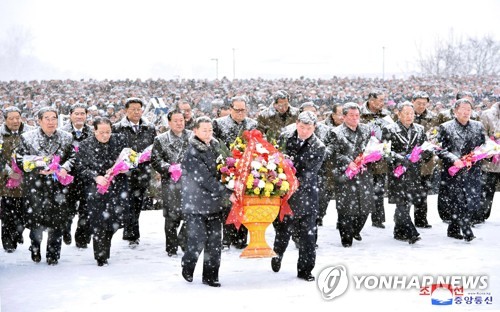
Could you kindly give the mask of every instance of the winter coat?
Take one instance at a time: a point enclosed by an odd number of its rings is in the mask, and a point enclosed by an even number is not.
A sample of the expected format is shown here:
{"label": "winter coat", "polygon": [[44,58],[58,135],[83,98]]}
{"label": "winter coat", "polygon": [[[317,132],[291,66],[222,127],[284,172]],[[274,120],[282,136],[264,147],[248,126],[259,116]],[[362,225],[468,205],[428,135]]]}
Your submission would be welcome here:
{"label": "winter coat", "polygon": [[[73,140],[73,145],[77,154],[78,154],[79,146],[81,142],[90,137],[94,136],[93,132],[93,128],[86,124],[82,128],[80,137],[77,137],[76,131],[74,129],[70,121],[60,128],[60,129],[72,134]],[[71,198],[70,202],[75,203],[80,200],[83,196],[84,186],[83,181],[80,175],[76,174],[74,177],[74,181],[69,186],[69,195]],[[73,207],[71,207],[76,214],[76,205]],[[83,203],[80,203],[81,206]]]}
{"label": "winter coat", "polygon": [[442,150],[438,151],[438,156],[442,159],[443,165],[441,176],[441,181],[438,200],[438,205],[446,210],[449,205],[449,201],[458,198],[462,192],[466,192],[468,200],[467,204],[470,211],[474,211],[480,208],[481,192],[481,165],[478,161],[469,168],[463,168],[453,176],[448,173],[448,169],[452,166],[454,162],[472,151],[476,147],[482,145],[485,141],[485,134],[483,125],[479,122],[471,120],[464,126],[454,119],[444,123],[439,128],[437,139],[441,144]]}
{"label": "winter coat", "polygon": [[[335,167],[336,207],[340,213],[347,215],[354,215],[367,214],[371,212],[375,196],[373,188],[373,175],[370,169],[371,164],[368,164],[367,170],[361,172],[352,179],[348,178],[345,172],[349,164],[355,160],[364,150],[371,137],[371,131],[368,125],[359,124],[355,132],[343,124],[342,124],[333,130],[332,135],[332,143],[327,147],[334,150],[328,153],[333,154]],[[361,204],[359,207],[350,203],[354,201]]]}
{"label": "winter coat", "polygon": [[9,174],[11,173],[12,169],[12,155],[14,151],[20,143],[21,138],[21,134],[35,129],[35,128],[24,123],[21,123],[20,127],[16,134],[13,134],[10,129],[9,130],[5,124],[0,127],[0,143],[3,147],[1,148],[0,157],[0,196],[9,197],[14,197],[18,198],[22,196],[22,187],[11,189],[7,188],[6,184],[9,178]]}
{"label": "winter coat", "polygon": [[228,116],[221,117],[213,120],[213,133],[214,137],[218,139],[222,143],[226,144],[227,147],[234,142],[237,137],[245,130],[251,130],[257,128],[257,122],[253,119],[249,118],[245,118],[240,124],[236,123],[229,114]]}
{"label": "winter coat", "polygon": [[[414,123],[424,126],[424,131],[427,135],[427,140],[431,139],[429,133],[435,129],[436,133],[438,128],[439,124],[436,117],[436,114],[426,109],[423,113],[419,115],[415,114]],[[438,163],[439,161],[438,157],[434,155],[433,157],[432,157],[421,165],[421,176],[427,176],[432,175],[434,170],[438,167]]]}
{"label": "winter coat", "polygon": [[[64,186],[53,179],[53,175],[45,175],[39,174],[40,168],[36,168],[29,172],[24,172],[23,181],[23,190],[25,198],[24,206],[26,210],[26,227],[31,229],[40,225],[52,228],[64,228],[72,215],[68,208],[66,197],[68,193],[68,187]],[[74,166],[75,154],[72,142],[72,137],[70,133],[64,131],[58,130],[50,137],[45,134],[40,127],[36,129],[22,134],[20,144],[16,150],[16,161],[19,168],[23,168],[23,156],[42,156],[51,157],[55,155],[60,156],[60,165],[70,174]]]}
{"label": "winter coat", "polygon": [[163,214],[165,218],[168,211],[173,211],[180,215],[181,213],[181,195],[182,177],[176,182],[172,181],[169,169],[171,164],[181,164],[189,144],[189,139],[192,135],[192,131],[185,129],[180,137],[176,137],[170,129],[167,132],[160,135],[155,138],[152,151],[151,160],[152,167],[161,175],[161,179],[163,200]]}
{"label": "winter coat", "polygon": [[[437,124],[440,125],[455,118],[454,113],[454,109],[452,108],[448,108],[441,111],[437,114],[436,121]],[[476,111],[472,111],[471,118],[471,120],[479,121],[480,120],[480,116]]]}
{"label": "winter coat", "polygon": [[[383,109],[377,113],[373,113],[368,107],[368,102],[365,102],[361,108],[360,113],[360,122],[369,125],[370,129],[379,140],[383,139],[382,138],[382,128],[383,128],[390,124],[391,116],[389,110]],[[387,173],[387,162],[383,159],[382,160],[372,165],[372,169],[374,174],[383,174]]]}
{"label": "winter coat", "polygon": [[301,144],[299,145],[297,131],[290,132],[284,132],[279,141],[284,143],[285,148],[284,153],[291,157],[296,169],[296,174],[299,184],[298,188],[288,201],[295,216],[299,216],[312,215],[317,216],[319,211],[318,182],[318,173],[324,160],[325,152],[325,146],[315,134],[312,135]]}
{"label": "winter coat", "polygon": [[219,155],[219,142],[213,138],[209,146],[194,136],[189,141],[189,145],[181,166],[183,174],[182,180],[182,210],[183,214],[195,214],[208,215],[223,212],[222,200],[227,194],[225,186],[221,183],[218,177],[216,160]]}
{"label": "winter coat", "polygon": [[[484,111],[481,116],[481,120],[484,126],[487,136],[491,138],[492,136],[496,140],[500,140],[500,102],[495,103],[490,109]],[[482,167],[483,171],[492,172],[500,172],[500,162],[494,163],[490,161],[484,161]]]}
{"label": "winter coat", "polygon": [[[423,126],[416,124],[412,124],[408,131],[399,121],[384,128],[383,129],[383,139],[386,141],[391,141],[391,156],[388,162],[388,168],[389,172],[388,177],[389,203],[396,204],[409,202],[414,203],[424,195],[425,190],[422,189],[421,174],[421,167],[424,162],[432,157],[432,153],[428,152],[422,152],[419,162],[412,163],[408,158],[415,146],[420,146],[426,141],[426,137]],[[401,165],[406,168],[406,172],[398,178],[394,174],[394,169]],[[408,132],[410,129],[410,138],[408,138]]]}
{"label": "winter coat", "polygon": [[299,109],[290,105],[288,109],[284,114],[277,113],[272,103],[270,106],[259,113],[257,120],[258,124],[257,129],[259,130],[267,137],[268,141],[272,139],[277,139],[285,127],[290,124],[295,123],[299,114]]}
{"label": "winter coat", "polygon": [[112,168],[123,148],[127,147],[127,143],[124,137],[119,134],[113,133],[107,143],[101,143],[93,136],[81,142],[77,158],[77,170],[82,179],[86,196],[90,225],[93,228],[105,229],[111,231],[123,227],[124,219],[129,213],[129,197],[128,180],[126,174],[119,174],[114,177],[110,186],[105,194],[101,194],[97,192],[97,184],[95,180],[98,176],[104,176],[107,170]]}
{"label": "winter coat", "polygon": [[[136,133],[126,116],[120,121],[114,124],[113,125],[113,133],[118,133],[123,134],[127,142],[127,147],[132,149],[138,153],[144,151],[148,146],[152,145],[156,136],[156,131],[154,125],[142,118],[139,123],[139,131]],[[129,187],[132,189],[146,189],[149,185],[151,178],[151,166],[149,161],[148,161],[138,165],[138,167],[130,172],[129,179]]]}

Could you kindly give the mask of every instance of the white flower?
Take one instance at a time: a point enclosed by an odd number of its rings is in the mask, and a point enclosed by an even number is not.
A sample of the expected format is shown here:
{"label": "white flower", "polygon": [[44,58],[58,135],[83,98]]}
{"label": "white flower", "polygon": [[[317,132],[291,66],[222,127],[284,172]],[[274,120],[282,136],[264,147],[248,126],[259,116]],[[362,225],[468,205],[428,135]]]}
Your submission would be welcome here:
{"label": "white flower", "polygon": [[262,164],[258,161],[252,161],[251,163],[251,167],[256,170],[259,170],[262,166]]}
{"label": "white flower", "polygon": [[286,174],[282,173],[280,173],[279,175],[278,173],[278,178],[281,180],[286,180],[287,176],[286,178]]}
{"label": "white flower", "polygon": [[275,163],[271,162],[270,161],[267,165],[267,169],[273,171],[275,171],[277,167]]}
{"label": "white flower", "polygon": [[269,154],[269,151],[262,146],[262,144],[256,144],[256,149],[257,153],[262,154]]}
{"label": "white flower", "polygon": [[226,185],[227,188],[233,190],[234,188],[234,179],[231,179]]}
{"label": "white flower", "polygon": [[264,188],[265,186],[265,182],[263,180],[259,180],[258,187],[260,188]]}

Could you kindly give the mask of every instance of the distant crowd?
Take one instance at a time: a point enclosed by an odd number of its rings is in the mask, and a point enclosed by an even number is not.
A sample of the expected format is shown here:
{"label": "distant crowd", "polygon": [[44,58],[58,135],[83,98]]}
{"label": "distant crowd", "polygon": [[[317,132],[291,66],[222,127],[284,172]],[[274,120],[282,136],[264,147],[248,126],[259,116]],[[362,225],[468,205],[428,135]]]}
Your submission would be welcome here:
{"label": "distant crowd", "polygon": [[76,103],[86,104],[89,110],[89,120],[98,115],[108,117],[113,122],[119,121],[125,115],[124,104],[127,98],[136,97],[147,100],[154,98],[163,100],[166,106],[170,107],[180,100],[186,100],[191,104],[194,118],[204,115],[213,118],[219,116],[222,109],[229,111],[230,99],[235,96],[246,95],[248,108],[248,117],[257,118],[258,112],[271,103],[273,94],[278,90],[287,90],[290,96],[290,104],[298,108],[303,102],[312,101],[317,105],[319,120],[324,119],[331,111],[334,104],[344,104],[348,102],[355,102],[361,105],[367,98],[369,92],[374,89],[384,90],[387,97],[386,108],[393,112],[398,103],[410,100],[415,91],[425,91],[430,97],[430,105],[428,109],[436,113],[443,109],[452,107],[457,93],[461,90],[467,90],[474,95],[475,110],[484,110],[490,108],[492,104],[500,100],[500,80],[497,76],[475,77],[450,77],[446,78],[424,77],[411,77],[407,79],[349,78],[313,79],[308,78],[292,79],[245,79],[197,80],[193,79],[171,80],[156,79],[140,80],[66,80],[18,81],[0,82],[0,107],[5,108],[12,105],[21,109],[24,122],[35,125],[36,110],[45,106],[55,106],[61,114],[69,115],[70,106]]}

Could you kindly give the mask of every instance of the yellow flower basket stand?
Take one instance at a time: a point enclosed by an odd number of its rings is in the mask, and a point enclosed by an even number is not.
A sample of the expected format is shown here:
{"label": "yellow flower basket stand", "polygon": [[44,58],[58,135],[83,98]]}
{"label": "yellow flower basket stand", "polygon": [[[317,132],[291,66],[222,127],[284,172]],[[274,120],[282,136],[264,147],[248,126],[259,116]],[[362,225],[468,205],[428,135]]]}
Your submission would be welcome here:
{"label": "yellow flower basket stand", "polygon": [[239,258],[258,258],[275,257],[276,253],[270,248],[265,239],[266,228],[276,219],[280,210],[281,198],[278,196],[266,197],[262,197],[250,195],[244,195],[243,200],[244,217],[242,223],[248,230],[250,234],[250,241],[247,247],[243,251]]}

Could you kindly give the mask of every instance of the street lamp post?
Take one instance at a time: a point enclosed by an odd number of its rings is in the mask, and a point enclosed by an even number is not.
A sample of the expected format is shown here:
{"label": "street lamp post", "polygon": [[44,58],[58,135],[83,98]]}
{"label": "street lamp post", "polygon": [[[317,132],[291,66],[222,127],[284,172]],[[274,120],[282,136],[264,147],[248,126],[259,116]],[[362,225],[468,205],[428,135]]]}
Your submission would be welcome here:
{"label": "street lamp post", "polygon": [[385,80],[385,46],[383,46],[382,49],[383,50],[382,57],[382,79]]}
{"label": "street lamp post", "polygon": [[231,49],[233,50],[233,80],[234,80],[236,76],[235,75],[235,48]]}
{"label": "street lamp post", "polygon": [[218,58],[213,58],[210,60],[215,61],[216,67],[216,78],[218,81]]}

